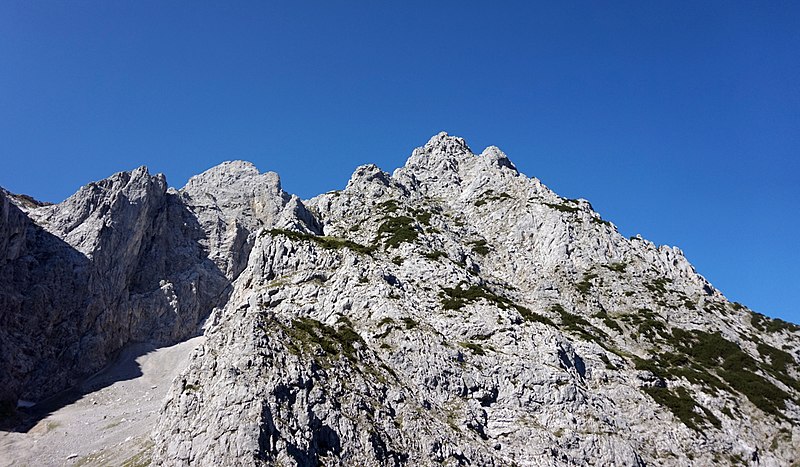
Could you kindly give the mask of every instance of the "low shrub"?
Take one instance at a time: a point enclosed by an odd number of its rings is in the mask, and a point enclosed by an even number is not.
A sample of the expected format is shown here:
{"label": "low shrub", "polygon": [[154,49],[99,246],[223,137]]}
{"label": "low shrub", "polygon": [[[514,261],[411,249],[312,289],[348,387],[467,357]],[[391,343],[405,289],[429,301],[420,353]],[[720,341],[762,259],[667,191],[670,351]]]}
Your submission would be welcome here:
{"label": "low shrub", "polygon": [[396,247],[405,242],[412,243],[418,239],[419,234],[414,225],[414,219],[407,216],[398,216],[394,217],[386,218],[378,230],[378,237],[383,239],[384,245],[388,248]]}
{"label": "low shrub", "polygon": [[311,241],[326,249],[337,249],[346,248],[359,253],[370,255],[374,251],[374,247],[367,247],[345,239],[334,237],[313,235],[300,232],[281,229],[272,229],[264,232],[274,236],[280,235],[285,236],[292,240],[299,241]]}
{"label": "low shrub", "polygon": [[484,356],[485,352],[482,346],[478,344],[469,342],[459,342],[459,345],[467,349],[471,350],[474,354]]}
{"label": "low shrub", "polygon": [[652,387],[642,388],[648,394],[659,404],[667,408],[683,423],[688,427],[696,431],[700,432],[703,425],[707,422],[718,428],[722,425],[717,417],[706,408],[698,404],[685,388],[679,387],[672,391],[666,388]]}

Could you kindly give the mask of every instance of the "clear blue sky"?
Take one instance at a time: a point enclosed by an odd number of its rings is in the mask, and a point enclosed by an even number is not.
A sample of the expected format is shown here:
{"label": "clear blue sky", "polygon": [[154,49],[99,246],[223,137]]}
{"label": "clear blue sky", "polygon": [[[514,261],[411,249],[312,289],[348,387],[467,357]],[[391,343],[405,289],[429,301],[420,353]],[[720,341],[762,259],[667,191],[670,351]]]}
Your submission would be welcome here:
{"label": "clear blue sky", "polygon": [[440,130],[465,137],[476,152],[491,144],[501,147],[525,174],[538,177],[564,197],[585,197],[626,235],[639,233],[657,243],[680,246],[700,272],[728,296],[766,314],[799,322],[800,198],[800,2],[602,2],[500,2],[276,2],[26,1],[4,0],[0,9],[0,186],[50,201],[60,201],[86,182],[145,164],[180,188],[188,177],[224,160],[244,158],[281,175],[285,188],[304,197],[343,187],[356,165],[372,161],[389,171],[403,164],[412,149]]}

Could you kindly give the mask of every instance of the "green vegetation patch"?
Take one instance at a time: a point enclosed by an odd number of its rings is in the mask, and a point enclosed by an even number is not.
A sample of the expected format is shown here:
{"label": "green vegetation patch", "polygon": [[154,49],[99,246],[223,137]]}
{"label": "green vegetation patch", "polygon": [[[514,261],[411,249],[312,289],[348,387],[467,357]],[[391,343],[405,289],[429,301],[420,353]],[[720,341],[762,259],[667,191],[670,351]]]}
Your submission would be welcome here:
{"label": "green vegetation patch", "polygon": [[624,262],[616,262],[603,265],[605,267],[610,270],[615,271],[613,272],[623,273],[625,272],[627,267],[627,263],[623,261]]}
{"label": "green vegetation patch", "polygon": [[726,314],[728,313],[724,304],[717,302],[708,301],[704,303],[703,308],[707,313],[711,313],[716,312],[720,314]]}
{"label": "green vegetation patch", "polygon": [[795,332],[800,332],[800,326],[777,318],[770,318],[762,314],[754,312],[751,312],[751,324],[756,328],[764,332],[773,333],[782,331]]}
{"label": "green vegetation patch", "polygon": [[431,260],[435,261],[442,257],[447,256],[445,255],[447,254],[442,251],[438,250],[434,250],[430,252],[426,252],[422,253],[423,256]]}
{"label": "green vegetation patch", "polygon": [[390,317],[384,317],[378,324],[379,327],[381,327],[388,324],[394,324],[394,319]]}
{"label": "green vegetation patch", "polygon": [[419,324],[419,322],[409,317],[405,317],[401,318],[401,320],[404,324],[406,329],[411,329],[416,328]]}
{"label": "green vegetation patch", "polygon": [[600,225],[604,225],[608,227],[612,227],[612,223],[599,217],[591,217],[590,220],[593,223]]}
{"label": "green vegetation patch", "polygon": [[528,321],[533,322],[537,322],[545,324],[551,326],[556,327],[556,324],[549,318],[540,314],[536,313],[525,307],[517,305],[516,308],[522,318]]}
{"label": "green vegetation patch", "polygon": [[460,284],[453,288],[443,287],[440,296],[442,300],[443,308],[447,310],[457,310],[463,308],[467,303],[471,303],[479,300],[484,299],[502,309],[506,309],[514,305],[508,298],[497,295],[484,286],[476,285],[471,285],[467,288],[461,288],[465,284]]}
{"label": "green vegetation patch", "polygon": [[474,202],[474,206],[478,207],[482,206],[492,201],[496,201],[504,199],[509,199],[513,198],[506,192],[496,193],[490,189],[478,196],[479,199]]}
{"label": "green vegetation patch", "polygon": [[488,254],[490,250],[485,239],[480,240],[472,241],[467,244],[470,245],[473,252],[482,256],[484,256]]}
{"label": "green vegetation patch", "polygon": [[789,367],[796,368],[797,363],[790,353],[783,351],[765,343],[759,342],[757,348],[758,352],[762,357],[766,357],[769,361],[763,368],[768,373],[776,379],[800,393],[800,382],[790,376],[788,371]]}
{"label": "green vegetation patch", "polygon": [[789,353],[762,342],[758,344],[757,349],[760,355],[769,359],[769,366],[779,372],[786,372],[789,365],[795,365],[795,360]]}
{"label": "green vegetation patch", "polygon": [[406,216],[398,216],[396,217],[390,217],[386,218],[378,230],[378,237],[382,238],[386,247],[396,247],[405,242],[412,243],[418,239],[419,233],[415,227],[413,218]]}
{"label": "green vegetation patch", "polygon": [[343,355],[351,361],[355,361],[357,354],[355,343],[365,348],[365,343],[349,322],[345,320],[340,322],[337,328],[332,327],[312,318],[299,318],[291,321],[291,327],[286,329],[287,333],[293,338],[293,342],[286,343],[293,352],[299,354],[301,349],[298,344],[303,347],[314,346],[321,348],[327,354],[333,356]]}
{"label": "green vegetation patch", "polygon": [[201,387],[198,385],[190,383],[191,384],[185,384],[184,388],[183,389],[184,392],[195,392],[200,391]]}
{"label": "green vegetation patch", "polygon": [[587,340],[596,342],[604,347],[605,341],[609,337],[606,333],[594,326],[583,317],[568,312],[559,304],[555,304],[551,306],[550,311],[560,315],[561,323],[561,327],[567,331],[578,335]]}
{"label": "green vegetation patch", "polygon": [[696,431],[700,432],[703,425],[708,423],[720,429],[721,425],[720,420],[707,409],[696,402],[686,388],[678,387],[674,391],[666,388],[652,387],[641,388],[659,404],[667,408],[683,423],[688,427]]}
{"label": "green vegetation patch", "polygon": [[580,282],[576,283],[576,287],[581,294],[586,295],[591,289],[593,285],[592,280],[598,277],[597,274],[586,272]]}
{"label": "green vegetation patch", "polygon": [[666,278],[658,278],[644,284],[647,289],[652,292],[662,296],[668,293],[670,291],[665,287],[669,284],[672,283],[672,279]]}
{"label": "green vegetation patch", "polygon": [[326,249],[339,249],[346,248],[359,253],[370,255],[374,251],[374,247],[367,247],[346,239],[334,237],[313,235],[300,232],[281,229],[272,229],[265,232],[273,236],[283,235],[294,241],[311,241]]}
{"label": "green vegetation patch", "polygon": [[791,387],[798,387],[797,381],[789,377],[781,365],[788,362],[780,350],[763,346],[759,349],[770,358],[770,363],[761,365],[736,344],[726,339],[719,333],[710,333],[696,330],[688,331],[675,328],[665,342],[675,350],[655,355],[650,361],[633,357],[636,369],[647,370],[662,378],[684,378],[691,382],[709,389],[737,392],[745,396],[757,407],[764,412],[782,418],[785,407],[785,401],[790,398],[789,394],[759,374],[758,370],[765,371]]}
{"label": "green vegetation patch", "polygon": [[624,331],[618,322],[612,318],[608,314],[605,310],[601,310],[601,311],[595,314],[594,316],[603,320],[604,324],[610,329],[612,329],[622,334]]}
{"label": "green vegetation patch", "polygon": [[443,287],[440,296],[444,310],[458,310],[464,307],[468,303],[474,302],[483,299],[495,304],[502,309],[506,309],[510,304],[509,300],[495,294],[483,286],[475,285],[471,285],[467,288],[462,288],[463,284],[460,284],[453,288]]}
{"label": "green vegetation patch", "polygon": [[428,226],[430,225],[430,221],[432,216],[432,213],[428,211],[420,210],[415,212],[415,216],[418,222],[423,225]]}
{"label": "green vegetation patch", "polygon": [[485,356],[485,351],[481,345],[479,344],[474,343],[470,342],[459,342],[459,345],[467,349],[471,350],[474,354],[483,356],[484,354]]}
{"label": "green vegetation patch", "polygon": [[640,308],[636,313],[624,314],[619,316],[620,321],[626,324],[636,328],[637,332],[652,342],[659,336],[663,339],[667,339],[671,337],[670,332],[662,318],[658,314],[647,308]]}
{"label": "green vegetation patch", "polygon": [[[579,211],[579,208],[575,206],[571,206],[567,204],[562,202],[557,204],[551,203],[543,203],[550,208],[561,212],[570,213],[575,213]],[[567,200],[570,202],[575,202],[572,200]]]}
{"label": "green vegetation patch", "polygon": [[443,287],[440,296],[442,307],[446,310],[459,310],[467,304],[483,299],[503,310],[512,308],[516,310],[522,318],[532,322],[540,322],[549,325],[556,326],[549,318],[536,313],[525,307],[517,304],[505,297],[496,294],[484,286],[475,285],[471,285],[467,288],[463,288],[463,283],[453,288]]}
{"label": "green vegetation patch", "polygon": [[377,206],[386,214],[393,213],[397,211],[399,207],[396,200],[391,199],[381,203]]}

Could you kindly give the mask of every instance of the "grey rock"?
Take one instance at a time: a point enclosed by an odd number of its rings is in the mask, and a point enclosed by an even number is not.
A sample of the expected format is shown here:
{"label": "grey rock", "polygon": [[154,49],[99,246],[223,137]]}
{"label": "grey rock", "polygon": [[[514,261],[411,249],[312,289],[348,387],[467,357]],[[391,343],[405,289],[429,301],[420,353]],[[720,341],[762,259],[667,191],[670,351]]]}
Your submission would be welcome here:
{"label": "grey rock", "polygon": [[[753,325],[759,316],[728,300],[695,271],[678,248],[658,247],[640,238],[625,239],[584,200],[562,199],[539,181],[520,174],[504,154],[494,146],[475,156],[463,140],[441,133],[413,153],[407,164],[390,176],[373,165],[358,167],[343,191],[330,192],[307,201],[326,238],[262,229],[228,300],[188,368],[171,389],[153,436],[155,465],[627,465],[678,465],[746,462],[762,465],[789,465],[798,456],[798,331],[790,325],[770,334]],[[722,380],[725,368],[697,357],[656,370],[671,354],[692,353],[681,344],[694,331],[717,335],[754,362],[749,375],[787,394],[778,413]],[[776,372],[758,345],[785,350],[786,371]],[[671,401],[689,405],[688,413]]]}
{"label": "grey rock", "polygon": [[[244,162],[227,162],[195,177],[181,190],[167,189],[164,179],[139,169],[87,186],[62,204],[47,206],[1,191],[0,258],[0,344],[0,395],[7,400],[45,395],[29,388],[32,383],[55,390],[105,363],[113,350],[132,340],[174,342],[196,333],[206,315],[205,338],[170,388],[153,433],[152,465],[618,465],[793,465],[800,455],[800,327],[761,316],[730,300],[699,275],[677,247],[657,246],[641,237],[625,238],[585,200],[563,199],[537,179],[524,176],[496,146],[475,155],[463,139],[441,133],[413,152],[406,165],[389,174],[372,165],[358,166],[344,190],[326,193],[304,202],[282,190],[278,177]],[[34,353],[34,342],[44,342],[45,353]]]}
{"label": "grey rock", "polygon": [[[259,175],[252,166],[242,163],[228,163],[192,179],[180,193],[168,189],[164,175],[152,175],[143,167],[88,184],[62,203],[49,205],[25,202],[26,213],[19,206],[21,197],[0,193],[3,221],[0,225],[0,346],[0,396],[7,406],[19,399],[36,402],[72,386],[103,367],[126,343],[146,341],[161,345],[169,345],[200,333],[200,325],[216,305],[224,304],[232,281],[242,268],[236,263],[248,248],[250,229],[273,225],[309,230],[295,214],[304,215],[296,200],[282,191],[276,174]],[[216,203],[192,201],[216,199]]]}

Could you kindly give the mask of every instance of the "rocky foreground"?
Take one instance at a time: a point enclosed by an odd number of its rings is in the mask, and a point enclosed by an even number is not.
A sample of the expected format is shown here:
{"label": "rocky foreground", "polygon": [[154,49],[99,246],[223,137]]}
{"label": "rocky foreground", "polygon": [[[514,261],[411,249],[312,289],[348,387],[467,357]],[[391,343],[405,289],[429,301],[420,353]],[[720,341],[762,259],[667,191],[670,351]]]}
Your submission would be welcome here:
{"label": "rocky foreground", "polygon": [[[561,198],[536,179],[521,175],[502,151],[492,146],[475,156],[463,140],[441,132],[391,175],[370,164],[357,168],[346,188],[303,201],[282,191],[276,173],[261,174],[246,162],[227,162],[191,179],[182,190],[168,189],[164,178],[142,168],[88,185],[61,204],[48,205],[0,190],[0,398],[6,426],[25,426],[27,413],[14,407],[40,402],[99,371],[130,343],[174,344],[196,335],[205,321],[204,339],[168,390],[150,437],[136,454],[137,463],[160,465],[747,465],[782,466],[800,463],[800,327],[764,317],[728,300],[694,270],[678,248],[658,247],[641,237],[625,238],[586,201]],[[101,457],[66,460],[90,464]]]}

